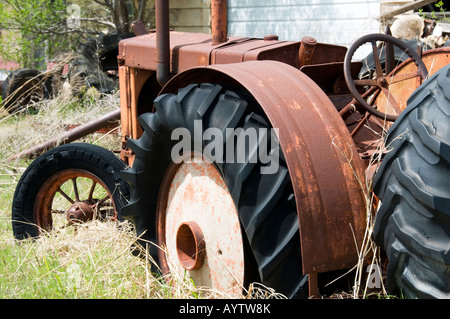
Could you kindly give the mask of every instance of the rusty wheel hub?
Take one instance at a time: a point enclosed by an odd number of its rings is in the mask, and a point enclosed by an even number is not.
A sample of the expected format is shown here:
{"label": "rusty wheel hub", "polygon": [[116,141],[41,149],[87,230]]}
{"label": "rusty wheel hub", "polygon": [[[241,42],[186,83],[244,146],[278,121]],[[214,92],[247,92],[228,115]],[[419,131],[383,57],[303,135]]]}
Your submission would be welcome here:
{"label": "rusty wheel hub", "polygon": [[36,222],[42,229],[49,230],[63,226],[63,222],[60,218],[65,216],[69,224],[85,222],[93,219],[96,212],[103,218],[116,219],[117,217],[111,194],[104,183],[95,175],[86,171],[77,169],[68,169],[57,173],[52,176],[40,187],[34,207],[34,213]]}
{"label": "rusty wheel hub", "polygon": [[68,210],[66,211],[66,215],[67,219],[70,224],[78,222],[86,222],[93,219],[94,211],[93,206],[86,202],[77,202],[73,204],[72,204]]}
{"label": "rusty wheel hub", "polygon": [[192,270],[201,268],[203,265],[206,252],[205,240],[202,232],[200,227],[197,223],[193,222],[185,222],[187,223],[182,223],[178,229],[176,237],[176,248],[179,262],[182,267],[187,270]]}
{"label": "rusty wheel hub", "polygon": [[183,276],[186,271],[188,276],[192,278],[197,286],[206,286],[216,290],[231,293],[241,293],[244,276],[244,258],[242,237],[239,219],[236,208],[230,194],[222,177],[215,166],[204,161],[200,161],[197,156],[194,161],[178,164],[172,164],[169,168],[160,191],[158,207],[158,244],[166,250],[160,252],[161,267],[164,273],[178,274]]}

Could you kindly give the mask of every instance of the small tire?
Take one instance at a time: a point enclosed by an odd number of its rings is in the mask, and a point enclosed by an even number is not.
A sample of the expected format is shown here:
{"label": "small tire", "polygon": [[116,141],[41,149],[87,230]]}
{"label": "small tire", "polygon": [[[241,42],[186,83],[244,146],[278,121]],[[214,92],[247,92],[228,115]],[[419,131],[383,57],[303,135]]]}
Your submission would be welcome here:
{"label": "small tire", "polygon": [[[57,147],[43,154],[32,162],[20,178],[14,194],[12,209],[12,225],[14,237],[19,240],[39,236],[41,228],[47,230],[53,226],[47,225],[44,220],[53,220],[47,216],[50,212],[36,209],[37,204],[42,196],[48,196],[52,202],[53,197],[58,191],[53,185],[45,186],[56,178],[56,184],[65,182],[64,178],[74,178],[74,176],[86,176],[94,182],[101,185],[111,196],[117,219],[121,221],[120,210],[127,202],[129,197],[128,185],[120,179],[120,172],[127,166],[110,151],[95,145],[80,143],[74,143]],[[80,191],[78,198],[83,196]],[[59,175],[63,180],[57,180]],[[69,175],[63,175],[67,171]]]}
{"label": "small tire", "polygon": [[[225,134],[226,129],[246,128],[252,126],[263,128],[270,128],[269,122],[258,104],[252,97],[238,89],[228,90],[219,85],[206,84],[192,85],[179,90],[177,94],[163,94],[155,100],[156,112],[142,114],[139,119],[144,131],[143,136],[137,140],[129,140],[128,145],[135,154],[134,163],[130,170],[123,172],[122,178],[130,184],[130,203],[122,211],[123,217],[134,221],[138,236],[155,243],[158,236],[158,225],[155,225],[159,191],[166,171],[171,163],[171,151],[175,143],[171,138],[172,130],[179,128],[187,128],[193,137],[195,133],[194,120],[200,120],[203,124],[203,133],[209,128],[218,129]],[[308,277],[302,274],[299,229],[295,200],[288,171],[280,149],[279,170],[273,174],[261,174],[262,163],[230,163],[217,161],[213,163],[222,176],[236,208],[241,225],[244,248],[244,286],[255,280],[290,298],[308,296]],[[150,254],[158,261],[158,248],[150,247]],[[194,142],[192,151],[202,152],[204,144],[198,150]]]}
{"label": "small tire", "polygon": [[2,96],[3,106],[10,114],[25,107],[31,100],[36,102],[44,98],[47,98],[51,95],[52,89],[50,80],[43,79],[39,71],[31,69],[18,69],[20,70],[13,71],[2,84]]}
{"label": "small tire", "polygon": [[387,272],[387,288],[394,293],[400,293],[408,298],[450,298],[450,173],[450,64],[436,73],[420,86],[409,98],[407,107],[388,132],[386,144],[390,150],[383,160],[375,176],[374,183],[374,191],[381,201],[381,205],[377,213],[374,231],[375,242],[385,251],[389,261]]}

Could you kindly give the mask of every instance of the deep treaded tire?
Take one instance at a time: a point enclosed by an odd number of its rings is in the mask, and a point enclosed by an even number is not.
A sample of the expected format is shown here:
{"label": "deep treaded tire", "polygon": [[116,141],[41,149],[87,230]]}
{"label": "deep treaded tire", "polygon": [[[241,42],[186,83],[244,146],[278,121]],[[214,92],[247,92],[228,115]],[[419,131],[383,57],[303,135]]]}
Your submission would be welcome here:
{"label": "deep treaded tire", "polygon": [[[138,234],[151,241],[156,242],[155,212],[157,207],[158,193],[165,172],[171,162],[171,149],[178,141],[171,141],[171,132],[178,127],[187,128],[194,138],[194,120],[202,120],[203,130],[210,128],[218,128],[225,134],[226,128],[270,128],[262,110],[252,97],[237,90],[229,91],[218,85],[206,84],[198,85],[194,84],[180,90],[177,95],[171,94],[162,95],[155,100],[156,112],[143,114],[139,119],[145,133],[139,140],[129,140],[128,145],[136,155],[132,169],[123,172],[122,178],[130,183],[130,204],[122,210],[123,217],[133,220]],[[214,163],[224,180],[236,206],[244,236],[250,250],[244,249],[252,258],[245,257],[245,275],[251,277],[254,272],[259,275],[258,281],[289,297],[307,297],[307,277],[302,275],[299,228],[294,196],[288,171],[281,152],[279,170],[274,174],[260,174],[261,163]],[[157,259],[156,248],[150,247],[150,253]],[[252,150],[262,145],[252,145]],[[193,149],[201,152],[205,145],[201,145],[202,149]],[[255,262],[257,269],[251,269]]]}
{"label": "deep treaded tire", "polygon": [[408,298],[450,298],[450,64],[436,73],[414,92],[408,101],[408,105],[388,133],[386,144],[391,150],[383,160],[374,180],[374,190],[382,204],[377,214],[374,232],[375,241],[384,249],[389,260],[387,272],[387,288],[394,292],[400,292]]}
{"label": "deep treaded tire", "polygon": [[121,219],[120,210],[127,202],[129,197],[129,192],[128,185],[120,179],[120,172],[125,168],[125,164],[110,151],[95,145],[80,143],[72,143],[55,148],[43,154],[33,161],[21,177],[15,190],[12,208],[12,225],[15,238],[20,240],[29,237],[35,237],[39,235],[33,210],[35,202],[42,185],[50,178],[64,170],[83,170],[93,174],[106,185],[112,195],[112,199],[116,207],[119,221]]}

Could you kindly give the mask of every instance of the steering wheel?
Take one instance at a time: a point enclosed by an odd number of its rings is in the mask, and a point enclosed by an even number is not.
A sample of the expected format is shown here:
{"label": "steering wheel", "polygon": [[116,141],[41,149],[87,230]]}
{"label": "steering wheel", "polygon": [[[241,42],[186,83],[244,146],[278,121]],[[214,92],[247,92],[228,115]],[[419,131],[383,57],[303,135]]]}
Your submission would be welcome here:
{"label": "steering wheel", "polygon": [[[344,62],[344,77],[349,90],[355,100],[371,114],[381,119],[394,122],[398,117],[398,115],[380,111],[376,105],[372,105],[367,102],[366,98],[372,96],[377,96],[381,91],[385,96],[390,106],[399,114],[401,110],[395,98],[389,90],[389,85],[417,77],[419,77],[423,80],[427,77],[428,72],[424,63],[415,50],[400,40],[392,36],[385,34],[370,34],[360,38],[351,45],[346,54]],[[396,46],[406,53],[414,62],[417,67],[417,71],[397,75],[389,69],[386,71],[380,59],[380,50],[377,46],[377,42],[383,42],[386,49],[386,64],[388,66],[390,58],[387,56],[394,53],[393,46]],[[358,49],[367,43],[371,44],[375,67],[375,73],[373,78],[367,79],[353,79],[351,72],[351,64],[353,56]],[[366,87],[365,93],[361,93],[356,87]],[[370,102],[373,104],[375,99]]]}

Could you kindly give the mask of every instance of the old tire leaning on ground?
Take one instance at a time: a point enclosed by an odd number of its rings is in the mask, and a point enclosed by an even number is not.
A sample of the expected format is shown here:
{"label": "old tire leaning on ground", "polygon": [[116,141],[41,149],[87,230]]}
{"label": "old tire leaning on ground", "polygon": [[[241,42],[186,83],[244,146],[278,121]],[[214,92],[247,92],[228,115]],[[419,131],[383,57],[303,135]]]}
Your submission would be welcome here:
{"label": "old tire leaning on ground", "polygon": [[[121,40],[134,36],[131,34],[119,34],[114,32],[109,34],[103,34],[91,39],[80,45],[77,51],[77,55],[74,59],[70,61],[69,67],[68,78],[70,83],[73,87],[74,93],[77,96],[82,95],[83,92],[92,87],[96,88],[101,93],[109,94],[118,89],[118,63],[117,59],[118,51],[118,45]],[[108,73],[113,71],[113,75]]]}
{"label": "old tire leaning on ground", "polygon": [[389,260],[387,271],[387,286],[390,291],[400,293],[408,298],[450,298],[450,192],[450,64],[432,76],[409,97],[407,107],[388,132],[386,143],[391,150],[383,160],[374,180],[374,191],[380,199],[382,203],[377,213],[374,234],[375,242],[384,249]]}
{"label": "old tire leaning on ground", "polygon": [[[266,164],[247,161],[231,163],[214,159],[213,163],[202,161],[197,171],[184,162],[178,166],[172,162],[171,153],[178,141],[171,140],[174,129],[183,128],[193,140],[187,154],[179,154],[188,157],[194,154],[201,154],[206,142],[196,143],[194,137],[196,133],[202,136],[209,129],[218,129],[223,135],[222,144],[227,140],[226,129],[271,129],[261,109],[251,96],[240,89],[227,90],[219,85],[206,84],[198,85],[193,84],[179,90],[177,94],[164,94],[155,100],[156,112],[143,114],[138,118],[145,132],[139,140],[128,140],[128,145],[136,155],[133,166],[122,174],[122,178],[130,184],[130,204],[122,209],[122,216],[134,222],[138,236],[170,249],[170,241],[175,242],[181,235],[197,240],[198,246],[191,247],[195,256],[203,250],[202,241],[206,242],[206,248],[214,246],[215,252],[207,252],[208,262],[195,258],[188,266],[182,258],[182,243],[176,245],[173,259],[193,277],[205,267],[212,267],[211,256],[219,253],[224,260],[228,257],[226,249],[215,247],[222,238],[236,243],[242,254],[240,258],[244,264],[239,269],[240,283],[245,289],[247,284],[257,281],[289,297],[306,297],[308,280],[302,273],[298,220],[294,196],[288,171],[279,148],[279,168],[275,174],[261,174],[261,167],[272,165],[278,157],[272,156]],[[215,206],[196,210],[198,215],[187,217],[188,213],[178,217],[171,217],[168,207],[174,203],[173,197],[184,190],[176,180],[176,176],[183,168],[189,172],[180,179],[186,182],[186,176],[195,176],[199,170],[208,181],[215,180],[212,186],[227,194],[212,202],[222,202],[227,196],[229,209],[221,216],[211,217]],[[150,253],[159,263],[164,273],[173,271],[164,252],[150,245]],[[222,229],[223,220],[232,220],[234,209],[237,222],[237,236],[233,236]],[[192,192],[198,197],[207,197],[211,186],[204,186],[203,191]],[[210,231],[218,236],[217,242],[209,242]],[[202,125],[201,131],[195,131],[195,119]],[[242,286],[230,287],[234,292],[242,293]],[[268,146],[259,140],[258,148],[271,146],[269,138]],[[169,223],[176,223],[175,232],[170,231]],[[257,148],[246,149],[246,157]],[[226,272],[210,276],[227,277]],[[208,285],[208,282],[200,280],[196,285]],[[206,228],[203,219],[212,219]],[[191,209],[185,204],[180,212]],[[233,261],[226,268],[234,268]]]}
{"label": "old tire leaning on ground", "polygon": [[[54,228],[53,214],[65,214],[69,220],[69,209],[73,207],[83,210],[86,204],[92,207],[93,213],[99,217],[121,220],[120,209],[126,204],[129,197],[128,185],[120,180],[120,172],[125,168],[125,164],[110,151],[95,145],[80,143],[74,143],[57,147],[43,154],[33,161],[21,177],[15,191],[12,208],[12,226],[14,235],[17,240],[39,236],[43,230],[48,231]],[[59,200],[63,203],[56,203],[63,191],[67,198]],[[74,212],[70,217],[76,216]],[[63,217],[63,222],[68,223]]]}
{"label": "old tire leaning on ground", "polygon": [[38,70],[24,68],[26,69],[20,69],[12,72],[2,84],[2,95],[3,107],[8,110],[9,113],[19,110],[27,105],[31,101],[36,102],[44,98],[48,98],[51,94],[52,90],[50,79],[45,79]]}

